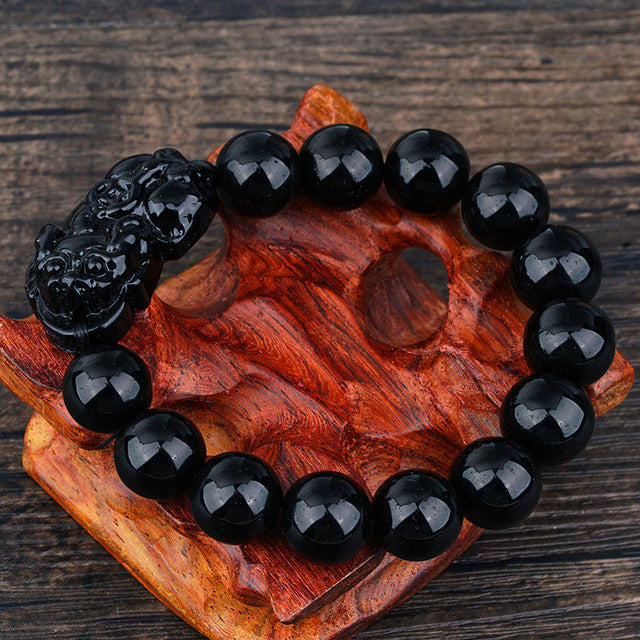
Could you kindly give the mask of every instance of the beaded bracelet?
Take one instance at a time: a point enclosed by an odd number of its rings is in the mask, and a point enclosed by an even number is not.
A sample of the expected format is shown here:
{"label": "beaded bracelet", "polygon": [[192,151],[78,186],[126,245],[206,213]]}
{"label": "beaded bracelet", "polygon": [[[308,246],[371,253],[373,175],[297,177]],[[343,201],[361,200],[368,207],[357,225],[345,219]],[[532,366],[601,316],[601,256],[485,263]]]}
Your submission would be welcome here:
{"label": "beaded bracelet", "polygon": [[[59,228],[47,224],[36,239],[36,252],[27,272],[26,293],[53,344],[76,354],[63,379],[63,399],[70,416],[87,430],[114,434],[115,470],[128,488],[145,499],[166,499],[188,490],[194,520],[207,535],[225,544],[243,544],[278,526],[291,547],[321,562],[340,562],[355,556],[373,532],[379,543],[399,558],[418,561],[436,557],[453,544],[461,530],[463,516],[481,528],[500,529],[519,523],[535,509],[542,488],[540,464],[559,464],[576,456],[588,443],[596,421],[592,405],[583,388],[600,378],[610,366],[616,349],[613,328],[605,313],[589,302],[600,286],[601,264],[597,250],[585,236],[568,227],[548,225],[549,197],[540,177],[518,164],[500,163],[485,167],[469,180],[470,162],[462,145],[449,134],[428,128],[407,132],[391,146],[385,161],[372,135],[353,125],[337,124],[314,131],[297,152],[285,138],[268,131],[248,131],[233,137],[221,150],[215,167],[206,161],[188,161],[172,148],[126,158],[115,165]],[[164,262],[182,257],[205,232],[218,207],[218,199],[238,216],[276,216],[299,191],[322,207],[344,211],[362,206],[383,183],[396,205],[426,216],[449,211],[460,201],[465,228],[481,243],[496,250],[513,250],[511,276],[516,293],[534,311],[525,328],[524,354],[533,374],[517,383],[508,393],[500,411],[501,437],[480,439],[465,447],[453,462],[448,479],[421,468],[395,473],[380,486],[372,499],[346,475],[325,471],[301,477],[284,495],[276,475],[263,460],[245,452],[227,452],[206,460],[205,442],[193,422],[172,410],[152,409],[152,381],[143,359],[118,343],[131,326],[135,312],[148,306]]]}

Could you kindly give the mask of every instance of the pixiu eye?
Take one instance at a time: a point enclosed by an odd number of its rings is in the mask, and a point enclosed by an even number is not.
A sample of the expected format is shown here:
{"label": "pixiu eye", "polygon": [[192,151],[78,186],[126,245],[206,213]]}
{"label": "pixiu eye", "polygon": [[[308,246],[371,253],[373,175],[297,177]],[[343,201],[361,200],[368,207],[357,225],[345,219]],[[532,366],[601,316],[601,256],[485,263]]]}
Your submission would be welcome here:
{"label": "pixiu eye", "polygon": [[107,262],[104,257],[100,256],[90,256],[85,262],[85,266],[84,268],[87,275],[97,277],[104,275],[108,272],[108,267]]}
{"label": "pixiu eye", "polygon": [[64,272],[66,268],[66,262],[61,256],[54,256],[48,258],[41,263],[40,270],[47,278],[53,278],[61,276]]}

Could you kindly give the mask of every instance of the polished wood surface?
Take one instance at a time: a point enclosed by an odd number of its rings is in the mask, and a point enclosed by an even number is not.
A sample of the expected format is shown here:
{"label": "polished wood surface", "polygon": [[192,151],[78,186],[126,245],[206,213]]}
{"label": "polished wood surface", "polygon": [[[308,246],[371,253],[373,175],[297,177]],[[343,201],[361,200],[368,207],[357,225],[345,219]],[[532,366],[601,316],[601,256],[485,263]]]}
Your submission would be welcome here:
{"label": "polished wood surface", "polygon": [[[598,301],[614,318],[622,351],[633,357],[637,295],[632,276],[637,270],[637,185],[633,178],[638,112],[628,91],[637,76],[633,53],[633,12],[616,13],[615,7],[590,20],[576,21],[579,11],[463,13],[326,18],[226,23],[218,32],[216,73],[226,90],[215,87],[209,60],[191,55],[199,47],[214,46],[202,24],[181,24],[181,44],[154,58],[151,54],[159,40],[141,40],[145,29],[170,36],[171,25],[63,26],[43,32],[40,49],[13,28],[2,33],[10,55],[4,62],[8,89],[3,102],[3,150],[5,251],[1,255],[6,282],[5,313],[24,311],[14,262],[27,259],[38,224],[63,217],[74,201],[114,158],[143,147],[174,143],[194,155],[223,142],[234,131],[255,122],[282,129],[312,76],[272,78],[270,66],[287,63],[275,54],[293,23],[304,42],[288,41],[301,65],[325,67],[324,75],[362,106],[383,146],[409,127],[428,123],[453,132],[468,146],[475,166],[503,157],[531,164],[548,181],[555,205],[555,221],[567,221],[597,237],[605,262],[605,281]],[[602,624],[600,637],[634,637],[634,553],[637,543],[631,524],[638,516],[633,397],[603,421],[591,447],[578,461],[548,475],[543,503],[525,528],[487,536],[446,573],[366,635],[476,638],[492,632],[544,638],[561,630],[565,637],[589,637]],[[7,600],[0,623],[11,637],[147,637],[190,633],[118,574],[117,569],[25,481],[18,470],[21,408],[6,394],[6,421],[5,526]],[[404,64],[386,79],[369,77],[373,49],[385,48]],[[104,53],[89,67],[81,57],[116,36],[132,56],[124,66],[118,52]],[[52,81],[58,89],[38,98],[41,106],[20,104],[19,88],[46,87]],[[248,41],[266,53],[254,70],[246,59],[232,65]],[[342,53],[353,70],[347,76],[317,54],[331,45],[332,62]],[[105,75],[125,82],[108,86],[111,110],[100,102],[101,80]],[[192,259],[202,258],[222,237],[214,228]],[[493,585],[481,602],[467,588],[478,581]],[[416,46],[430,62],[429,68],[419,66],[419,54],[403,52],[399,43]],[[251,77],[261,105],[254,104],[239,80]],[[76,85],[66,84],[51,70],[69,68]],[[152,95],[159,99],[140,104],[126,97],[136,86],[137,96]],[[514,35],[533,22],[538,26],[521,42]],[[129,132],[109,151],[102,143],[116,139],[116,131]],[[74,48],[67,37],[73,30],[86,47]],[[493,40],[474,41],[473,29],[493,35]],[[366,329],[396,336],[395,331],[370,325]],[[458,35],[457,42],[443,40],[447,28]],[[484,74],[477,64],[489,60],[495,65]],[[39,64],[20,64],[20,51]],[[444,71],[455,63],[457,82]],[[59,131],[47,131],[47,123],[61,123]],[[314,42],[312,35],[321,31],[327,41]],[[24,608],[44,614],[24,618]],[[195,71],[177,73],[195,63]],[[583,131],[585,116],[593,126]],[[234,117],[217,118],[217,110]],[[179,96],[190,95],[189,107]],[[429,328],[415,326],[416,335]],[[382,86],[394,89],[379,95]]]}

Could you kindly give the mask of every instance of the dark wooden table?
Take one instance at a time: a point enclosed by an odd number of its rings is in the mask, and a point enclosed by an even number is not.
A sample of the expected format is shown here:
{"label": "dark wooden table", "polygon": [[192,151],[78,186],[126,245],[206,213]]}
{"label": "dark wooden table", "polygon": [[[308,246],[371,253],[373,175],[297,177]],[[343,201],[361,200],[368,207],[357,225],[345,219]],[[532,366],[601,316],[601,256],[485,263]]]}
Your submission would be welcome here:
{"label": "dark wooden table", "polygon": [[[254,126],[285,129],[304,90],[321,80],[360,105],[384,150],[404,130],[426,125],[450,131],[465,143],[475,169],[502,158],[527,164],[540,173],[552,193],[552,220],[577,226],[597,239],[606,271],[597,302],[607,310],[616,328],[619,348],[635,367],[640,361],[640,10],[636,2],[579,0],[380,2],[371,0],[194,2],[144,2],[136,0],[93,3],[34,0],[0,2],[0,313],[15,316],[28,315],[22,278],[38,228],[47,221],[61,221],[89,187],[117,158],[143,150],[175,145],[192,157],[201,157],[238,131]],[[526,525],[507,532],[489,533],[440,577],[360,637],[364,638],[476,640],[480,638],[636,640],[640,635],[640,419],[640,395],[634,388],[625,403],[600,420],[591,445],[581,458],[547,474],[543,500]],[[31,411],[4,389],[0,393],[0,637],[12,640],[194,639],[200,636],[159,603],[23,472],[20,459],[23,430]],[[194,263],[220,243],[220,227],[216,224],[187,258]],[[428,279],[437,275],[427,263],[421,267]],[[167,275],[183,268],[185,261],[167,270]]]}

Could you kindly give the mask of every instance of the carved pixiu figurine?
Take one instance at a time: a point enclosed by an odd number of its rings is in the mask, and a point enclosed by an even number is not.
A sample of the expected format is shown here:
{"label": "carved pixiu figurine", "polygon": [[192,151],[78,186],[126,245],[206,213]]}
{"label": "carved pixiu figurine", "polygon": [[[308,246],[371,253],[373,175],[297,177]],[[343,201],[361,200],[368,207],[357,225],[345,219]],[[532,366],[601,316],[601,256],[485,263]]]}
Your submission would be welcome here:
{"label": "carved pixiu figurine", "polygon": [[35,314],[43,323],[50,339],[59,347],[67,351],[76,352],[95,344],[117,341],[124,336],[132,324],[135,312],[147,307],[160,275],[163,262],[180,258],[192,247],[207,229],[217,208],[217,198],[214,186],[214,167],[206,161],[189,162],[175,149],[161,149],[154,153],[133,156],[117,163],[100,183],[95,184],[83,202],[74,209],[60,229],[51,224],[43,227],[36,241],[36,251],[27,271],[26,292]]}

